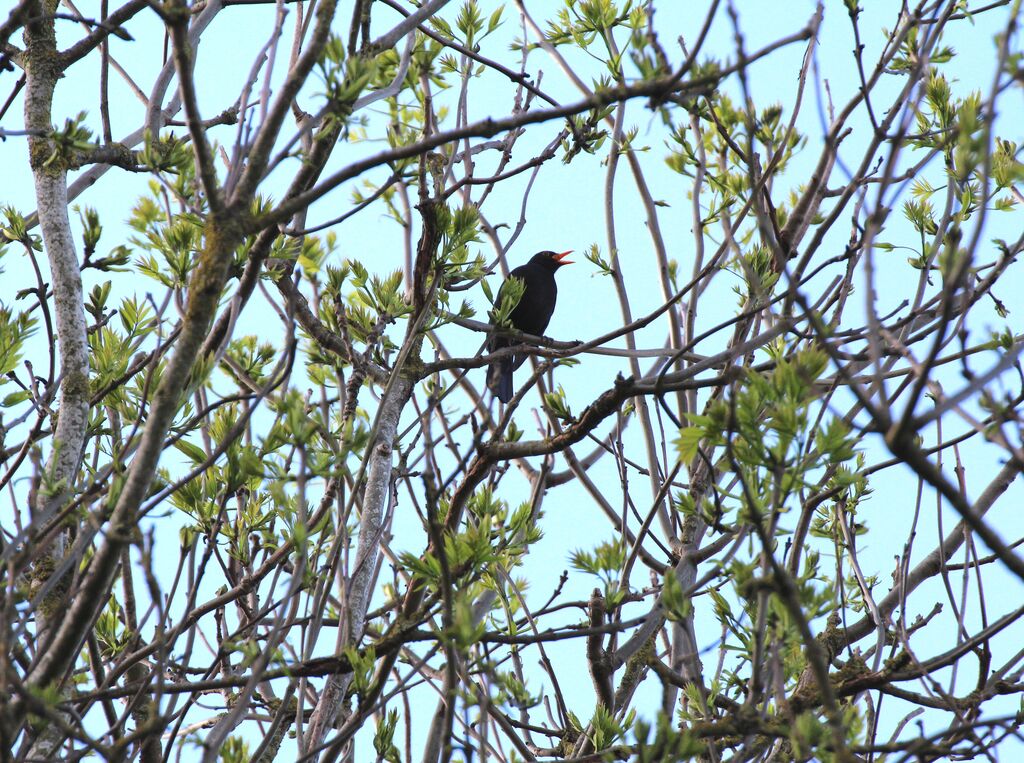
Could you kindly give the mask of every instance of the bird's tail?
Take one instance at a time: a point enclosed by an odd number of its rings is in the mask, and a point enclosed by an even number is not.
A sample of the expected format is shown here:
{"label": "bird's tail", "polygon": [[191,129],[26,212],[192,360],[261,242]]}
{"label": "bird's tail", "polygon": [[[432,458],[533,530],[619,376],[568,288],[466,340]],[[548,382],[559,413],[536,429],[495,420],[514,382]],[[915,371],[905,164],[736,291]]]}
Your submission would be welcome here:
{"label": "bird's tail", "polygon": [[513,393],[513,386],[512,382],[513,366],[512,357],[505,357],[491,364],[488,368],[487,385],[497,399],[506,404],[511,400]]}

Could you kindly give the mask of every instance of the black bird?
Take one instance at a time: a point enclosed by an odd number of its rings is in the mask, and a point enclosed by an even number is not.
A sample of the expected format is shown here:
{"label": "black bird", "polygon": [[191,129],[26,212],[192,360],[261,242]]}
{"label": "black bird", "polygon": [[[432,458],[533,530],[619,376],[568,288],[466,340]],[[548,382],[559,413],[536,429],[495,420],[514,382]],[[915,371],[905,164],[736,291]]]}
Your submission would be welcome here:
{"label": "black bird", "polygon": [[[542,336],[547,327],[555,306],[557,295],[555,273],[560,267],[573,263],[565,259],[572,251],[558,253],[543,251],[533,256],[529,262],[512,270],[510,276],[523,280],[524,290],[521,298],[509,317],[510,324],[519,331],[536,336]],[[526,361],[526,355],[516,355],[503,358],[491,364],[488,369],[487,386],[502,403],[508,403],[513,393],[512,372]],[[491,352],[517,344],[516,340],[495,334],[491,338],[487,349]],[[507,279],[498,293],[497,305],[501,305],[502,293],[508,283]]]}

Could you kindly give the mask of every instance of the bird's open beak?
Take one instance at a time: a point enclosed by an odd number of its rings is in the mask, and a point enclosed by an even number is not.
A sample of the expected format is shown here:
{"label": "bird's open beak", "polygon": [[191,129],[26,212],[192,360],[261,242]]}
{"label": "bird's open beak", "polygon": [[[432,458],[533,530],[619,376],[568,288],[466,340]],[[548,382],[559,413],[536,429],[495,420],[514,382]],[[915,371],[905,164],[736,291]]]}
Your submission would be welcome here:
{"label": "bird's open beak", "polygon": [[553,258],[561,265],[573,264],[573,261],[568,260],[564,259],[574,251],[572,250],[567,250],[567,251],[555,254]]}

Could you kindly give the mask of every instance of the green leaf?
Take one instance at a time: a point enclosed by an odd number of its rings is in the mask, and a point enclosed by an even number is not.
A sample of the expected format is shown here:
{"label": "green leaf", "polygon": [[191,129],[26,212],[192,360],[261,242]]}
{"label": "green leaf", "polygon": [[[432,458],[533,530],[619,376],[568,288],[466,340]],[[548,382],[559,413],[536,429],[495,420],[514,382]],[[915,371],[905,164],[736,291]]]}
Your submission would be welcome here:
{"label": "green leaf", "polygon": [[6,395],[0,403],[0,407],[11,407],[31,398],[31,392],[27,390],[22,390]]}
{"label": "green leaf", "polygon": [[195,464],[200,464],[205,462],[208,457],[207,453],[200,447],[183,439],[179,439],[175,444],[175,448],[185,455]]}
{"label": "green leaf", "polygon": [[698,454],[700,443],[705,436],[705,432],[704,428],[695,426],[681,428],[679,436],[674,441],[678,453],[681,461],[688,462],[692,461]]}
{"label": "green leaf", "polygon": [[690,599],[685,593],[674,572],[670,569],[665,575],[661,598],[661,603],[666,619],[676,622],[683,621],[693,614],[693,605]]}

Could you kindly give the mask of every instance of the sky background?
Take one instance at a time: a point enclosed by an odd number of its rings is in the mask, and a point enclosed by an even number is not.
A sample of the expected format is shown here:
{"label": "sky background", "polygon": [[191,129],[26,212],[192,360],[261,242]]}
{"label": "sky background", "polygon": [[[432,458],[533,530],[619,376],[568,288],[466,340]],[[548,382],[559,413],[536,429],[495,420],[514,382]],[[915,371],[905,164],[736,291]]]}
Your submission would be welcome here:
{"label": "sky background", "polygon": [[[556,160],[543,165],[524,208],[521,201],[530,173],[498,186],[481,211],[503,239],[524,213],[528,224],[507,255],[509,268],[526,261],[535,251],[575,249],[579,254],[595,243],[606,256],[604,165],[593,157],[581,156],[566,165]],[[271,9],[235,8],[215,20],[202,44],[197,77],[200,105],[205,117],[216,115],[232,103],[272,25]],[[812,77],[796,127],[807,136],[808,149],[794,160],[785,178],[797,183],[817,160],[827,112],[826,93],[812,85],[827,81],[833,104],[844,104],[859,86],[850,55],[854,42],[842,3],[828,2],[815,63],[820,76]],[[550,595],[573,550],[612,538],[612,530],[580,487],[569,486],[548,495],[541,524],[545,535],[530,555],[531,600],[542,602]],[[635,144],[649,147],[644,164],[653,197],[665,203],[660,221],[671,256],[680,263],[682,281],[688,277],[694,252],[688,191],[691,183],[654,158],[666,154],[667,131],[657,115],[638,99],[628,105],[626,124],[638,128]],[[560,340],[589,339],[623,325],[613,285],[580,255],[573,266],[559,273],[560,300],[547,334]],[[863,521],[885,532],[873,534],[861,552],[864,565],[889,573],[908,533],[917,484],[908,471],[891,469],[872,478],[873,496],[863,507]],[[633,181],[624,165],[616,178],[616,231],[635,317],[655,307],[658,300],[651,241]],[[335,263],[348,256],[381,274],[402,266],[402,232],[378,205],[339,226]],[[957,50],[958,60],[946,69],[956,96],[989,86],[994,76],[993,36],[1005,23],[1005,9],[953,27],[958,34],[945,40]],[[125,241],[130,200],[144,192],[149,179],[113,170],[77,201],[99,209],[104,227],[99,253]],[[812,2],[771,3],[752,1],[735,3],[747,50],[752,52],[804,26],[816,8]],[[750,88],[760,107],[778,100],[788,120],[805,47],[794,43],[748,69]],[[147,23],[130,27],[136,41],[112,40],[111,51],[145,92],[159,69],[162,29],[153,14],[142,14]],[[624,359],[590,355],[578,366],[558,370],[556,377],[574,410],[579,410],[629,368]],[[662,43],[676,62],[681,59],[676,39],[691,45],[703,21],[706,2],[657,3],[656,23]],[[0,145],[4,180],[0,200],[27,214],[34,206],[24,141],[13,137]],[[99,58],[89,57],[58,85],[54,114],[72,114],[94,108]],[[883,315],[911,296],[918,276],[899,251],[885,255],[879,310]],[[565,690],[592,702],[592,690],[579,643],[547,647]],[[487,73],[484,86],[471,90],[470,119],[508,114],[515,86]],[[866,1],[861,23],[866,62],[876,59],[898,3]],[[115,140],[138,128],[145,107],[117,77],[111,77],[112,119]],[[743,284],[737,276],[721,275],[715,282],[716,298],[702,301],[698,332],[732,316],[738,300],[730,287]],[[561,102],[577,101],[581,95],[541,50],[530,55],[528,69]],[[507,47],[523,33],[510,3],[499,31],[485,41],[482,53],[509,63],[518,61]],[[969,466],[967,490],[972,498],[999,468],[991,449],[968,448],[961,455]],[[1020,536],[1021,482],[1015,482],[992,518],[1008,541]],[[359,179],[336,190],[311,208],[306,225],[314,226],[347,210]],[[238,333],[256,332],[273,342],[284,334],[267,306],[256,301],[248,308]],[[1019,142],[1024,110],[1020,87],[1004,96],[996,132]],[[0,300],[9,305],[29,274],[26,260],[11,248],[4,259]],[[735,39],[727,14],[719,12],[703,50],[722,61],[734,58]],[[514,160],[531,157],[560,131],[562,122],[534,126],[518,142]],[[450,325],[440,334],[452,354],[474,354],[481,336]],[[991,214],[984,239],[1019,236],[1021,216]],[[417,551],[421,546],[421,530],[397,522],[393,549]],[[1004,575],[1005,586],[987,592],[996,611],[1001,600],[1019,601],[1024,590],[1018,579]],[[335,168],[384,146],[340,145],[330,165]],[[1010,273],[997,291],[1011,309],[1023,284],[1019,274]],[[661,322],[637,334],[638,347],[660,347],[666,338]],[[610,460],[593,475],[614,496],[622,491]],[[565,598],[585,598],[596,581],[574,574]],[[930,551],[938,531],[933,514],[919,530],[919,549]],[[839,152],[857,162],[867,135],[855,131]],[[374,36],[390,27],[397,15],[377,3],[374,14]],[[585,53],[562,50],[568,61],[592,76],[599,70]],[[285,164],[266,188],[281,195],[295,162]],[[702,644],[717,649],[718,627],[711,620],[698,630]],[[502,495],[512,502],[525,498],[525,483],[505,480]],[[533,415],[525,405],[516,417],[529,438],[537,435]],[[649,502],[647,481],[634,474],[630,487],[640,503]],[[480,287],[467,294],[482,321],[488,304]],[[8,131],[20,127],[20,99],[0,123]],[[906,226],[895,211],[884,239],[897,240]],[[539,22],[554,4],[533,1],[526,4]],[[862,443],[870,464],[883,456],[870,436]],[[1017,627],[1002,635],[1004,647],[1024,640],[1024,629]],[[838,224],[831,245],[840,254],[849,228]],[[154,286],[140,276],[127,287],[143,295]],[[907,191],[906,185],[882,203],[898,209]],[[992,313],[990,322],[970,327],[980,333],[1003,325]],[[81,31],[66,23],[60,27],[66,41],[79,38]],[[724,344],[727,332],[700,348],[708,354]],[[902,81],[893,79],[881,88],[878,103]],[[485,239],[478,248],[490,262],[496,253]],[[936,619],[936,634],[945,638],[949,620]],[[230,127],[215,133],[224,144],[234,141]],[[380,182],[390,173],[383,167],[365,177]],[[314,79],[307,88],[306,104],[321,86]],[[371,106],[369,134],[382,118]],[[946,531],[955,521],[954,513],[941,511]],[[14,79],[0,73],[0,86],[5,94]],[[497,156],[480,155],[477,167],[486,168]],[[99,114],[90,113],[87,122],[99,133]],[[440,102],[458,97],[455,89],[436,96]],[[1011,311],[1010,324],[1020,333],[1020,316]],[[452,20],[460,4],[452,3],[443,15]],[[964,693],[972,678],[962,676],[957,693]],[[735,77],[723,87],[738,98]],[[637,570],[634,585],[644,585],[644,570]],[[646,610],[646,604],[623,613],[628,617]],[[839,167],[830,186],[839,185],[843,169]],[[482,2],[486,16],[499,4]],[[1016,708],[1015,698],[1006,698],[1008,713]],[[890,578],[880,577],[879,588],[886,590]],[[348,19],[345,2],[339,18]],[[496,293],[500,276],[490,281]]]}

